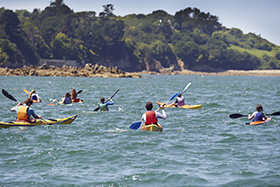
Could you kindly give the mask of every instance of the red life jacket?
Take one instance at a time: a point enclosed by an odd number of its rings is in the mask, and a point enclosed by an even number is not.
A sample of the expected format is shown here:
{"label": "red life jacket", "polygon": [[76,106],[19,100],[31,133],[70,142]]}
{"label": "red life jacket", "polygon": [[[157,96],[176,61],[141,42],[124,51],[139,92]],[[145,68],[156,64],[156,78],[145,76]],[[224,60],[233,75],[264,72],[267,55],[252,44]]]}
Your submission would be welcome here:
{"label": "red life jacket", "polygon": [[147,111],[145,113],[146,115],[146,119],[145,124],[147,125],[152,124],[156,124],[157,123],[157,119],[155,113],[155,111]]}

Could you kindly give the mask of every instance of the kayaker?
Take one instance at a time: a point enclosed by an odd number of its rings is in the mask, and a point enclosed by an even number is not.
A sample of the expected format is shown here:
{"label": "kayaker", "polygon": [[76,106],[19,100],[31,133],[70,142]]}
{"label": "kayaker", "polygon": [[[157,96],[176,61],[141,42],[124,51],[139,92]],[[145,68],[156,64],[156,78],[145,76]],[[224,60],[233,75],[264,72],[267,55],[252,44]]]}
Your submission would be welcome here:
{"label": "kayaker", "polygon": [[72,100],[74,103],[80,102],[84,101],[78,98],[77,97],[78,94],[77,93],[75,89],[73,88],[71,92],[71,96]]}
{"label": "kayaker", "polygon": [[249,120],[253,119],[253,121],[265,121],[267,118],[263,112],[263,108],[262,105],[258,104],[256,107],[257,112],[256,110],[251,116],[249,113],[248,118]]}
{"label": "kayaker", "polygon": [[69,92],[66,93],[64,99],[63,97],[61,102],[58,103],[61,104],[71,104],[72,103],[71,96]]}
{"label": "kayaker", "polygon": [[[24,104],[21,103],[21,102],[17,105],[11,108],[11,112],[17,112],[17,121],[21,121],[22,120],[30,122],[35,122],[35,120],[36,119],[42,119],[42,117],[35,114],[34,110],[30,107],[33,103],[33,100],[29,98],[27,98],[24,102]],[[31,116],[32,115],[35,119],[32,119],[30,118]]]}
{"label": "kayaker", "polygon": [[179,94],[176,99],[175,103],[173,104],[177,107],[179,107],[185,105],[184,101],[184,97],[180,94]]}
{"label": "kayaker", "polygon": [[36,92],[34,89],[30,91],[32,92],[29,93],[29,98],[33,100],[34,101],[41,102],[41,100],[39,96],[38,97],[38,93],[37,95]]}
{"label": "kayaker", "polygon": [[143,124],[146,125],[154,124],[158,125],[157,122],[157,118],[159,118],[166,119],[166,115],[163,105],[160,106],[161,110],[162,110],[162,114],[161,114],[157,112],[152,110],[153,106],[152,102],[147,102],[145,106],[146,110],[147,110],[142,116],[141,121],[144,122],[142,121],[146,122]]}
{"label": "kayaker", "polygon": [[98,105],[98,106],[101,112],[102,111],[109,111],[108,106],[109,105],[114,105],[114,103],[112,99],[110,98],[109,97],[110,102],[105,103],[105,98],[103,97],[102,96],[100,100],[101,104]]}
{"label": "kayaker", "polygon": [[73,99],[77,99],[77,93],[75,89],[73,88],[71,92],[71,98]]}

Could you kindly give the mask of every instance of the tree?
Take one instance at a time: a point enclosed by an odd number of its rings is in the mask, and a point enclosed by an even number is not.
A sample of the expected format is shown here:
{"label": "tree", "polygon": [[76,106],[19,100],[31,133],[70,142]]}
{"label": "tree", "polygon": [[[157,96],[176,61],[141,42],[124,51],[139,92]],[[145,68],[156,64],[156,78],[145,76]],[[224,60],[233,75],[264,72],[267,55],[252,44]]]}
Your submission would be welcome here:
{"label": "tree", "polygon": [[99,13],[100,18],[109,18],[109,17],[114,15],[113,12],[114,9],[112,4],[106,4],[108,5],[103,5],[104,11]]}
{"label": "tree", "polygon": [[9,36],[10,40],[14,42],[15,36],[19,34],[19,26],[20,22],[16,13],[15,13],[11,10],[5,10],[1,15],[0,20],[0,24],[4,26],[5,33]]}

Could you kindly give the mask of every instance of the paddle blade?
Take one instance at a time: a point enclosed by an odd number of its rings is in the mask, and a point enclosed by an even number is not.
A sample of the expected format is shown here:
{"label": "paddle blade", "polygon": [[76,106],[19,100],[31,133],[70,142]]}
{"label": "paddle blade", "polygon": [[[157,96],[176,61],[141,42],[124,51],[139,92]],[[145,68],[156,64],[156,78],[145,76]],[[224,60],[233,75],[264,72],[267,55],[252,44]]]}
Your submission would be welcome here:
{"label": "paddle blade", "polygon": [[2,89],[2,94],[11,100],[16,101],[14,102],[18,102],[13,96],[9,94],[6,90]]}
{"label": "paddle blade", "polygon": [[141,126],[141,122],[137,122],[133,123],[130,127],[132,129],[136,130]]}
{"label": "paddle blade", "polygon": [[97,111],[101,108],[99,107],[98,107],[93,110],[96,111]]}
{"label": "paddle blade", "polygon": [[190,86],[191,82],[190,82],[181,93],[182,94],[186,91],[189,86]]}
{"label": "paddle blade", "polygon": [[168,102],[172,100],[177,97],[180,93],[177,93],[175,94],[170,98]]}
{"label": "paddle blade", "polygon": [[236,114],[232,114],[228,116],[231,118],[235,118],[246,117],[249,115]]}
{"label": "paddle blade", "polygon": [[23,89],[24,92],[28,94],[30,94],[28,93],[30,92],[25,89]]}
{"label": "paddle blade", "polygon": [[276,115],[280,115],[280,112],[275,112],[271,114],[265,114],[267,115],[271,115],[275,116]]}
{"label": "paddle blade", "polygon": [[81,90],[76,93],[79,94],[83,91]]}

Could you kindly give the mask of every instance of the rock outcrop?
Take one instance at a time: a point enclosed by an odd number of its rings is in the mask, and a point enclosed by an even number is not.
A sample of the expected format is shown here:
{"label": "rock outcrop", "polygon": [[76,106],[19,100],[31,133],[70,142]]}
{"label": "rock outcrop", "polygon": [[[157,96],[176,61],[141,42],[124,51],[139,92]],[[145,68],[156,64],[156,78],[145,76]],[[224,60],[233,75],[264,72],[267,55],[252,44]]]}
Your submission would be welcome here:
{"label": "rock outcrop", "polygon": [[62,66],[64,67],[49,66],[45,64],[42,65],[38,67],[36,67],[32,65],[28,66],[24,66],[23,68],[11,69],[7,68],[0,68],[0,75],[3,76],[50,76],[57,77],[55,76],[64,77],[101,77],[130,78],[141,78],[142,76],[138,73],[128,73],[118,69],[117,67],[108,67],[110,68],[100,65],[96,64],[94,65],[90,64],[86,64],[84,68],[80,67]]}

